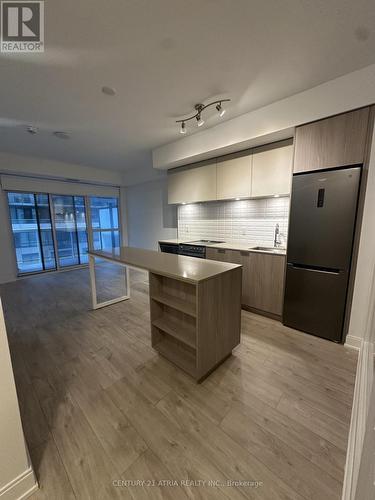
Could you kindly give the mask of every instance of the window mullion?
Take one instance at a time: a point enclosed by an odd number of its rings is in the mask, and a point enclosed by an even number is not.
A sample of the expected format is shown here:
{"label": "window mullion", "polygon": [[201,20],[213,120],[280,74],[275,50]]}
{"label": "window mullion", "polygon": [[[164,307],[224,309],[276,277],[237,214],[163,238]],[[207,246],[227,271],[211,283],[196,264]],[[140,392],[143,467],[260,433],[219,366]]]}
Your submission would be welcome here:
{"label": "window mullion", "polygon": [[41,257],[43,269],[44,271],[46,270],[44,254],[44,250],[42,241],[40,223],[39,211],[38,208],[37,197],[36,193],[33,193],[36,218],[38,236],[40,248]]}
{"label": "window mullion", "polygon": [[90,251],[94,250],[94,246],[93,241],[94,241],[93,234],[94,231],[92,226],[91,207],[90,202],[90,198],[89,196],[85,196],[86,217],[86,222],[88,238],[89,249]]}
{"label": "window mullion", "polygon": [[75,201],[75,196],[72,196],[73,208],[74,221],[75,227],[76,237],[76,241],[77,253],[79,265],[81,265],[82,264],[81,259],[79,243],[78,239],[79,235],[78,236],[77,217]]}
{"label": "window mullion", "polygon": [[51,224],[53,239],[54,249],[55,255],[56,269],[60,271],[60,265],[58,251],[57,239],[55,223],[55,212],[52,195],[48,193],[49,204],[50,208]]}

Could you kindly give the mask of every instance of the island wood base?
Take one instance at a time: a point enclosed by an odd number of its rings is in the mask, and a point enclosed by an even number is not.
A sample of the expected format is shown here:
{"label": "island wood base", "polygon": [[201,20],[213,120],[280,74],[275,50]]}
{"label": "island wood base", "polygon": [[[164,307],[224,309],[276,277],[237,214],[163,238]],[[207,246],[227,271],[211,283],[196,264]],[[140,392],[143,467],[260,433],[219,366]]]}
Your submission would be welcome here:
{"label": "island wood base", "polygon": [[232,353],[233,348],[240,343],[241,317],[241,296],[242,268],[238,267],[206,280],[194,284],[154,273],[149,272],[152,343],[153,348],[170,361],[186,372],[198,381],[202,381],[207,376]]}
{"label": "island wood base", "polygon": [[89,252],[93,308],[103,307],[129,298],[129,287],[125,296],[98,304],[96,299],[95,258],[105,259],[123,266],[139,268],[149,271],[149,280],[151,331],[152,346],[155,350],[189,374],[197,381],[201,381],[232,353],[232,349],[240,343],[241,313],[242,265],[218,262],[130,247],[120,247],[109,252],[97,250]]}

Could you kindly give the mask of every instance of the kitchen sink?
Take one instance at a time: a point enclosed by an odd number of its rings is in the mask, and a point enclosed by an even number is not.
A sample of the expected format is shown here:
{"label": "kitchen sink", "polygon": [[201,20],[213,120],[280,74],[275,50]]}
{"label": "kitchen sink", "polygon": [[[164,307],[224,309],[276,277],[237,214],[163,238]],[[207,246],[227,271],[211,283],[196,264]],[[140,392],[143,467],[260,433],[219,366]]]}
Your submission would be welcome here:
{"label": "kitchen sink", "polygon": [[255,247],[251,247],[250,250],[256,250],[268,252],[277,253],[285,253],[286,250],[284,248],[270,247],[261,246],[257,246]]}

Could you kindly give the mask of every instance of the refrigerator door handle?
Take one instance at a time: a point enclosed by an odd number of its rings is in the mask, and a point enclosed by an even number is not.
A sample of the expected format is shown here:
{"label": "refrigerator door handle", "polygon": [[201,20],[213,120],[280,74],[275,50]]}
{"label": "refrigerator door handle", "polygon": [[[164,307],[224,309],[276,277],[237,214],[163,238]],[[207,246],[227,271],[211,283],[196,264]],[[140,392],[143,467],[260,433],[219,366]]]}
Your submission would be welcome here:
{"label": "refrigerator door handle", "polygon": [[328,274],[339,275],[341,271],[339,270],[341,269],[329,268],[322,267],[316,266],[308,266],[299,264],[291,263],[287,263],[287,267],[292,268],[296,270],[302,270],[312,272],[324,273]]}

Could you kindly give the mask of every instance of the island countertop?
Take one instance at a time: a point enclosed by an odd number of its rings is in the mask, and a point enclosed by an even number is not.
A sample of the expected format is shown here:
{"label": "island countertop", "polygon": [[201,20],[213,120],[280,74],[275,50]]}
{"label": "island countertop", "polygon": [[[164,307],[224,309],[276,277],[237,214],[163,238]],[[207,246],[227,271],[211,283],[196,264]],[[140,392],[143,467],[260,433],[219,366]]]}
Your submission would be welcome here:
{"label": "island countertop", "polygon": [[132,247],[123,246],[116,248],[111,252],[101,251],[89,251],[89,255],[105,259],[132,267],[139,268],[157,274],[196,284],[214,277],[231,270],[242,267],[241,265],[214,261],[160,252]]}

